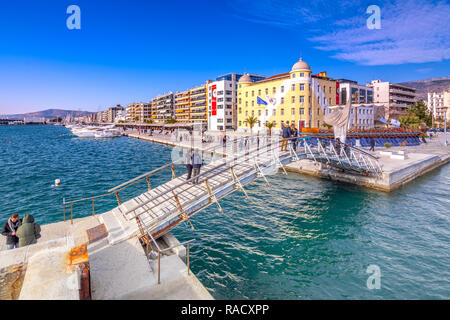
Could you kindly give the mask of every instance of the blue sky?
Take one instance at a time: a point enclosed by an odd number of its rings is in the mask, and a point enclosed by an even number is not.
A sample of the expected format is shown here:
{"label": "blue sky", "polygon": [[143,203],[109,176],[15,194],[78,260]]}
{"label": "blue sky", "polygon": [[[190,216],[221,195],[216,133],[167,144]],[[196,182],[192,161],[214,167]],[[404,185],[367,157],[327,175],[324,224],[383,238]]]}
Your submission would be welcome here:
{"label": "blue sky", "polygon": [[[378,78],[394,82],[449,76],[450,72],[450,1],[360,1],[356,0],[328,1],[254,0],[190,1],[88,0],[50,0],[30,1],[1,1],[0,10],[0,114],[19,113],[52,108],[98,111],[119,103],[123,105],[136,101],[147,101],[158,94],[171,91],[184,90],[229,72],[247,72],[269,76],[289,71],[301,54],[310,65],[314,73],[325,71],[333,78],[348,78],[363,83]],[[68,30],[66,26],[67,6],[77,4],[81,10],[81,30]],[[366,27],[367,7],[374,4],[381,8],[381,30],[370,30]]]}

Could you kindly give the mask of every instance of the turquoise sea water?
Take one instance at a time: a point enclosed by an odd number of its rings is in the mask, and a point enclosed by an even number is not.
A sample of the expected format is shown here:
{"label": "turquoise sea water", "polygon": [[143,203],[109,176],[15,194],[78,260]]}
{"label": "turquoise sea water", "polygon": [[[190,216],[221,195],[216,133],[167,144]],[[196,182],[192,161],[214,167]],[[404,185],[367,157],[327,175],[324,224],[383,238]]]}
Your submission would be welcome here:
{"label": "turquoise sea water", "polygon": [[[450,166],[446,165],[389,194],[306,176],[280,174],[269,178],[272,187],[268,188],[262,180],[247,186],[248,200],[238,191],[220,202],[225,213],[220,214],[214,204],[191,219],[196,231],[183,224],[172,231],[181,241],[196,238],[191,250],[191,268],[216,299],[450,299]],[[0,221],[5,221],[11,212],[32,213],[41,224],[62,220],[62,199],[70,200],[99,194],[131,178],[169,162],[171,148],[124,137],[109,140],[81,139],[71,136],[66,128],[49,126],[0,126]],[[369,290],[365,284],[369,275],[365,270],[372,264],[379,266],[381,273],[381,289]],[[116,205],[115,198],[111,196],[96,203],[96,212],[101,213]],[[73,208],[77,217],[91,214],[91,202]],[[144,182],[121,195],[123,201],[147,188]],[[57,177],[63,182],[59,188],[51,186]],[[161,176],[154,185],[165,179]]]}

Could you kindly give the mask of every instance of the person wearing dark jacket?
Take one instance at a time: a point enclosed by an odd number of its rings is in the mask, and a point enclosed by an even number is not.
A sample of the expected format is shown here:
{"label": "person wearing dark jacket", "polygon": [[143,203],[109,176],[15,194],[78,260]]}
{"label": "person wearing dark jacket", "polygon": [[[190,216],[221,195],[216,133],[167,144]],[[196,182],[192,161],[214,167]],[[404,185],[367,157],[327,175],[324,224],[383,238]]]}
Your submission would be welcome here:
{"label": "person wearing dark jacket", "polygon": [[283,138],[281,146],[281,150],[284,151],[282,150],[286,151],[287,149],[287,139],[291,137],[292,133],[292,132],[289,126],[283,123],[282,124],[282,138]]}
{"label": "person wearing dark jacket", "polygon": [[373,137],[370,139],[370,147],[369,151],[375,151],[374,149],[375,145],[375,141]]}
{"label": "person wearing dark jacket", "polygon": [[202,159],[197,149],[192,156],[193,174],[193,184],[198,184],[198,181],[200,173],[200,169],[202,165]]}
{"label": "person wearing dark jacket", "polygon": [[296,129],[294,124],[292,122],[291,127],[291,137],[296,139],[291,139],[293,140],[291,141],[293,149],[295,152],[296,150],[298,140],[296,138],[298,137],[298,130]]}
{"label": "person wearing dark jacket", "polygon": [[30,214],[26,214],[23,219],[22,224],[17,230],[16,234],[19,239],[19,246],[20,248],[28,245],[37,243],[37,239],[41,237],[40,233],[41,231],[40,225],[35,223],[34,217]]}
{"label": "person wearing dark jacket", "polygon": [[2,229],[2,235],[7,237],[6,241],[6,245],[8,250],[16,248],[20,247],[19,246],[19,239],[16,234],[17,230],[21,224],[23,222],[22,221],[17,213],[14,213],[3,226]]}

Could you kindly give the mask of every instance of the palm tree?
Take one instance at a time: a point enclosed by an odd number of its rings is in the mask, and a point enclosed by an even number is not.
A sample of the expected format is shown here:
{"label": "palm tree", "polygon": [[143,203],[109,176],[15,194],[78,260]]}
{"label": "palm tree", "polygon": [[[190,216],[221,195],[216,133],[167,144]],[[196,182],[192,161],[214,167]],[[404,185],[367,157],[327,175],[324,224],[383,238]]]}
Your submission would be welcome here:
{"label": "palm tree", "polygon": [[253,116],[248,116],[244,121],[244,123],[247,123],[250,127],[251,135],[252,133],[252,129],[253,127],[258,121],[257,117]]}
{"label": "palm tree", "polygon": [[177,120],[173,118],[170,118],[164,121],[166,122],[164,123],[169,124],[173,124],[177,122]]}
{"label": "palm tree", "polygon": [[274,122],[272,121],[268,122],[266,122],[265,127],[266,125],[266,129],[267,127],[269,131],[269,136],[271,136],[271,132],[273,127],[274,127]]}

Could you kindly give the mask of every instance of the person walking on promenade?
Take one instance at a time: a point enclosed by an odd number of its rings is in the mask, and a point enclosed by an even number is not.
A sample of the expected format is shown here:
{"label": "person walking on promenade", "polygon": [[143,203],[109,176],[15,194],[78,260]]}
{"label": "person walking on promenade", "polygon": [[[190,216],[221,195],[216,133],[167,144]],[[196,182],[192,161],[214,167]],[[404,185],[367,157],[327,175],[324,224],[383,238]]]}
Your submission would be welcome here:
{"label": "person walking on promenade", "polygon": [[186,167],[187,171],[187,176],[186,180],[189,180],[191,178],[193,167],[192,162],[192,158],[193,154],[192,153],[192,149],[186,153],[185,162]]}
{"label": "person walking on promenade", "polygon": [[375,141],[373,137],[370,139],[370,147],[369,151],[375,151],[374,149],[375,145]]}
{"label": "person walking on promenade", "polygon": [[6,223],[3,225],[1,234],[7,237],[6,242],[6,246],[8,250],[14,249],[19,247],[19,239],[16,234],[17,230],[21,224],[23,222],[22,221],[17,213],[13,213]]}
{"label": "person walking on promenade", "polygon": [[289,126],[283,123],[282,124],[282,138],[281,151],[287,151],[287,147],[288,137],[289,139],[292,133],[291,130]]}
{"label": "person walking on promenade", "polygon": [[200,173],[200,169],[202,165],[202,159],[199,153],[198,154],[198,150],[195,150],[194,154],[192,156],[193,175],[194,181],[193,179],[193,184],[198,184],[199,175]]}
{"label": "person walking on promenade", "polygon": [[19,239],[19,246],[20,248],[28,245],[37,243],[37,239],[41,237],[40,233],[41,229],[39,224],[35,223],[34,217],[30,214],[26,214],[23,219],[22,225],[17,229],[17,236]]}

